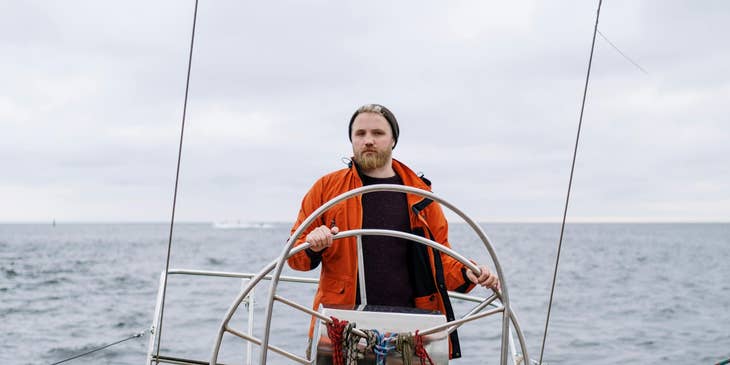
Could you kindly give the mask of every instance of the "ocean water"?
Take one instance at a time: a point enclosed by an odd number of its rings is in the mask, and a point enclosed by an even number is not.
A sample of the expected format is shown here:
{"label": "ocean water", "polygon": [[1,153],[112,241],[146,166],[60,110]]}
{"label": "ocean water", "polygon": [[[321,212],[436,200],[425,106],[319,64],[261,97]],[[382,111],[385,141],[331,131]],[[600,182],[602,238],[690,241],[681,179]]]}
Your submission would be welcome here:
{"label": "ocean water", "polygon": [[[714,364],[730,357],[730,224],[576,224],[567,226],[544,359],[549,364]],[[138,333],[151,325],[160,274],[164,270],[169,226],[165,224],[1,224],[0,235],[0,364],[50,364]],[[559,224],[483,224],[501,262],[513,306],[520,319],[532,358],[539,357],[559,230]],[[161,355],[208,360],[216,329],[242,285],[242,280],[171,275],[167,293]],[[175,227],[171,268],[255,272],[279,255],[288,233],[289,224],[274,224],[269,227],[234,230],[215,229],[210,224],[179,224]],[[496,364],[499,360],[499,317],[489,318],[460,328],[464,357],[453,364]],[[274,311],[272,344],[302,354],[308,327],[308,317],[278,303]],[[144,335],[67,364],[139,364],[145,361],[149,337]],[[488,262],[486,251],[466,225],[452,224],[450,235],[453,247],[480,262]],[[309,306],[315,288],[308,284],[282,283],[278,294]],[[245,342],[226,335],[220,360],[229,363],[243,363],[245,356]],[[260,323],[268,283],[257,290],[254,305]],[[246,312],[234,316],[233,327],[245,332],[247,327]],[[470,309],[470,303],[455,303],[457,315]],[[272,353],[268,363],[283,364],[290,362]],[[298,273],[287,270],[284,274],[315,277],[318,272]],[[488,295],[487,291],[478,288],[471,294]]]}

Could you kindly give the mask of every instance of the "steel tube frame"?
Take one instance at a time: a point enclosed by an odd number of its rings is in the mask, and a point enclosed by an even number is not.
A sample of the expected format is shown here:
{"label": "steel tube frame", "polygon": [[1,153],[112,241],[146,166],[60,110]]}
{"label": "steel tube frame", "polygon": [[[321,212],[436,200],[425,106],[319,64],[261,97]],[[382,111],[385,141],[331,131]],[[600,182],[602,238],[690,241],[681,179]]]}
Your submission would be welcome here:
{"label": "steel tube frame", "polygon": [[[253,273],[227,272],[220,271],[177,269],[170,269],[167,275],[186,275],[251,279],[257,275]],[[451,291],[447,292],[451,298],[461,300],[480,303],[461,318],[465,318],[480,311],[489,305],[499,307],[492,303],[498,298],[496,293],[488,298],[484,298]],[[299,310],[328,322],[332,320],[309,308],[288,300],[277,295],[274,299]],[[280,276],[281,281],[300,283],[317,284],[320,279],[313,278],[289,276]],[[525,341],[519,328],[519,322],[513,309],[513,324],[518,335],[518,339],[522,348],[526,348]],[[158,298],[153,323],[153,331],[159,324],[159,306],[160,298]],[[252,312],[253,308],[249,308],[249,331],[248,336],[253,338],[250,328],[253,323]],[[516,354],[511,332],[509,341],[511,353]],[[160,280],[160,287],[164,286],[165,276],[163,271]],[[266,275],[260,280],[272,280],[271,275]],[[248,292],[247,296],[251,299],[255,287]],[[247,346],[249,349],[252,344],[261,344],[245,339],[249,342]],[[150,339],[150,346],[154,345],[154,332]],[[154,360],[151,356],[148,356],[148,365]],[[450,327],[449,333],[461,325]],[[147,354],[151,354],[154,349],[150,347]],[[247,357],[248,363],[251,363],[251,358]],[[159,360],[159,362],[169,362],[164,360]],[[245,286],[242,290],[246,290]],[[250,356],[250,349],[248,353]]]}
{"label": "steel tube frame", "polygon": [[419,333],[423,335],[431,334],[451,327],[452,326],[458,326],[464,323],[468,322],[485,317],[498,313],[503,313],[505,309],[504,307],[499,307],[488,311],[475,314],[470,316],[448,322],[434,327],[428,328]]}
{"label": "steel tube frame", "polygon": [[[268,348],[269,349],[286,357],[290,359],[298,362],[304,364],[311,364],[311,362],[305,359],[273,345],[269,345]],[[257,345],[261,345],[260,340],[254,337],[235,330],[229,328],[227,331],[241,338]]]}
{"label": "steel tube frame", "polygon": [[[479,312],[487,306],[493,303],[498,297],[496,293],[484,300],[479,304],[473,308],[466,314],[461,318],[466,318]],[[450,334],[461,326],[455,324],[447,330]],[[495,307],[499,307],[496,304]]]}
{"label": "steel tube frame", "polygon": [[[168,274],[171,275],[175,274],[182,275],[205,276],[226,277],[235,278],[250,279],[256,276],[258,274],[250,273],[224,272],[222,271],[195,270],[181,269],[171,269]],[[314,278],[310,278],[290,276],[282,276],[278,279],[282,281],[304,283],[318,283],[320,279]],[[261,280],[270,280],[273,278],[269,275],[265,275]]]}
{"label": "steel tube frame", "polygon": [[[425,238],[408,233],[396,231],[368,229],[361,229],[357,230],[352,230],[339,233],[333,238],[337,240],[350,237],[355,237],[365,235],[380,235],[396,237],[418,242],[448,254],[458,260],[472,271],[479,272],[479,268],[457,252],[445,246]],[[216,363],[223,334],[232,330],[228,325],[232,316],[245,298],[261,280],[263,280],[274,267],[277,261],[273,261],[257,274],[252,276],[247,287],[242,291],[227,312],[225,317],[219,329],[212,353],[210,363]],[[292,249],[285,259],[309,247],[309,243],[305,243]],[[268,347],[268,343],[261,339],[261,354],[266,353],[263,349]],[[270,320],[265,326],[265,336],[270,331]],[[211,272],[196,272],[195,275],[211,275]],[[275,283],[275,276],[267,276]],[[273,302],[273,297],[270,291],[270,298]]]}
{"label": "steel tube frame", "polygon": [[[234,302],[229,308],[219,328],[211,357],[210,363],[214,365],[217,361],[218,354],[222,340],[223,335],[226,331],[230,332],[228,324],[233,315],[236,311],[243,300],[249,293],[276,265],[276,261],[272,261],[259,272],[250,279],[249,284],[238,296]],[[308,248],[310,244],[306,243],[292,249],[290,255],[293,255]],[[265,349],[268,347],[268,340],[265,346],[261,346],[261,352],[266,353]],[[268,334],[269,327],[267,324],[266,331]],[[276,281],[277,279],[272,279]]]}

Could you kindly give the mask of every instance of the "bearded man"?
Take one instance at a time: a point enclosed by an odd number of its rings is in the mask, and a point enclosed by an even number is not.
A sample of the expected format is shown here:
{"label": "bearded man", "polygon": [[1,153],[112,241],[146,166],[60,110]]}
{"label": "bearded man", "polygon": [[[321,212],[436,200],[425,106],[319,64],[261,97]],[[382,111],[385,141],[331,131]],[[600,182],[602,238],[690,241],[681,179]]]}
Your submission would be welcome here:
{"label": "bearded man", "polygon": [[[300,239],[297,245],[307,242],[312,246],[290,258],[287,263],[294,269],[305,271],[314,269],[321,264],[320,283],[314,299],[313,309],[317,310],[320,305],[353,306],[361,304],[420,308],[444,314],[450,322],[455,319],[447,291],[468,292],[477,284],[499,291],[499,279],[485,266],[477,265],[481,272],[476,274],[454,259],[426,246],[398,238],[381,236],[362,236],[363,267],[358,269],[358,249],[355,237],[338,240],[333,245],[333,236],[341,230],[366,229],[385,229],[406,232],[425,237],[448,247],[448,224],[438,203],[415,195],[397,192],[372,192],[345,201],[331,208],[320,217],[319,225],[313,224],[306,232],[306,239]],[[392,158],[392,150],[397,145],[400,129],[394,114],[387,108],[378,104],[367,104],[357,109],[349,121],[349,134],[353,155],[348,168],[333,172],[317,180],[304,198],[296,222],[292,228],[291,233],[313,212],[326,202],[347,191],[373,184],[398,184],[430,191],[430,182],[414,172],[404,164]],[[457,358],[461,356],[457,332],[450,334],[450,358]],[[358,270],[364,271],[364,288],[358,280]]]}

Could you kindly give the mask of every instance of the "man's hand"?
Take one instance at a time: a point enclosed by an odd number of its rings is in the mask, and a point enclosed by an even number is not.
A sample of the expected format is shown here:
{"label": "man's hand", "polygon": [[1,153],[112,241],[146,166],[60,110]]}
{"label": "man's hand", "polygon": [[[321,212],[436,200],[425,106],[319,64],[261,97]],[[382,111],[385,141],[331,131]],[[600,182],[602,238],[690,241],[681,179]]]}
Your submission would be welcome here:
{"label": "man's hand", "polygon": [[315,252],[319,252],[332,245],[333,241],[333,235],[337,234],[339,231],[338,227],[334,226],[330,228],[324,225],[321,225],[309,233],[306,237],[306,242],[310,243],[310,249]]}
{"label": "man's hand", "polygon": [[489,288],[495,291],[500,291],[501,288],[498,276],[490,272],[490,271],[486,266],[482,265],[477,265],[481,272],[481,273],[478,277],[472,271],[467,269],[466,273],[468,278],[474,283],[482,286],[486,288]]}

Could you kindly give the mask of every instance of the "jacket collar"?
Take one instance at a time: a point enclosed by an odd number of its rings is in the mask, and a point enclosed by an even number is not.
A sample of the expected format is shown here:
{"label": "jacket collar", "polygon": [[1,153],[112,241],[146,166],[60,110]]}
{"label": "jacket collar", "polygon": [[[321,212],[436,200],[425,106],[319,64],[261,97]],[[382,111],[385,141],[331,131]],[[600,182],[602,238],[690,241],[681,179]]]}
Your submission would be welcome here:
{"label": "jacket collar", "polygon": [[[405,186],[409,186],[428,191],[431,192],[430,184],[427,184],[422,177],[418,175],[403,163],[393,158],[392,161],[392,166],[394,170],[401,178]],[[418,211],[422,210],[431,203],[431,200],[423,197],[411,194],[407,194],[407,197],[409,208],[419,207]],[[361,175],[362,173],[351,158],[350,166],[350,170],[355,180],[355,188],[363,186]]]}

